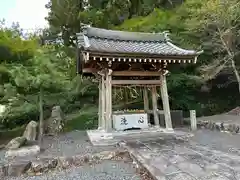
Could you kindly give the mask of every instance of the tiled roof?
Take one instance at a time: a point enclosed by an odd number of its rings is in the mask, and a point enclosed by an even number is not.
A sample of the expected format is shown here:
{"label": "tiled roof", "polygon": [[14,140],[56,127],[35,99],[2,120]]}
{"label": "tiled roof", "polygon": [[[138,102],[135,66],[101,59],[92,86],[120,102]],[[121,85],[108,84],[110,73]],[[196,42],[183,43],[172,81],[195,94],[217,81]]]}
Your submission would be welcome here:
{"label": "tiled roof", "polygon": [[169,37],[168,39],[167,33],[148,33],[132,32],[116,31],[96,28],[90,27],[85,27],[83,32],[77,34],[79,47],[83,47],[84,50],[96,52],[107,53],[125,53],[129,54],[134,53],[154,55],[173,56],[179,56],[183,55],[188,56],[195,56],[201,53],[194,50],[186,50],[178,47],[171,43]]}

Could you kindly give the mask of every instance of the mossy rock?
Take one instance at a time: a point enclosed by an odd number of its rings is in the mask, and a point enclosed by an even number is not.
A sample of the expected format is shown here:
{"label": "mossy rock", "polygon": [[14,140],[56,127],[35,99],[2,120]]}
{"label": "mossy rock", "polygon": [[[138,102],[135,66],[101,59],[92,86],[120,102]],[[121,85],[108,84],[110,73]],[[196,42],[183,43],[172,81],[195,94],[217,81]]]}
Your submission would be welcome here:
{"label": "mossy rock", "polygon": [[6,147],[4,148],[9,149],[17,149],[24,145],[27,141],[28,140],[24,137],[17,137],[13,139],[6,145]]}
{"label": "mossy rock", "polygon": [[5,143],[5,142],[10,140],[16,137],[18,137],[22,136],[25,129],[25,126],[20,126],[22,127],[17,127],[13,129],[9,129],[3,130],[0,131],[0,144]]}

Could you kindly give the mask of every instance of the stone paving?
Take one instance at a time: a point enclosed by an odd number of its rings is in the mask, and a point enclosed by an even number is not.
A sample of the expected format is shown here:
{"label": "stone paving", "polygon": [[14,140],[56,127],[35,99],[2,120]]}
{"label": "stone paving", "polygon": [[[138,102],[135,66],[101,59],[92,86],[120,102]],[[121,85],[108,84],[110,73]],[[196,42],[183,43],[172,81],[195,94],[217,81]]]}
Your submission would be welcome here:
{"label": "stone paving", "polygon": [[145,141],[127,142],[127,145],[132,152],[138,159],[142,159],[142,163],[147,166],[151,168],[154,175],[160,180],[240,180],[240,156],[236,153],[229,153],[221,151],[216,150],[207,146],[200,145],[196,141],[182,142],[178,140],[174,139],[169,140],[159,138],[157,139]]}

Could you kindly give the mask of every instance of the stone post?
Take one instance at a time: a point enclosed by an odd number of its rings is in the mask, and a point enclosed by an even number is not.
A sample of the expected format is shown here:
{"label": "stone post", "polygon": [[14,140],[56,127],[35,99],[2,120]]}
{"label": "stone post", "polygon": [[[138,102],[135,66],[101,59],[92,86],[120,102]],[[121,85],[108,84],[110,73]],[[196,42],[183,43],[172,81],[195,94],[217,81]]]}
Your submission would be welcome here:
{"label": "stone post", "polygon": [[194,110],[190,110],[190,115],[191,129],[191,130],[195,131],[193,130],[197,130],[197,126],[196,115],[196,111]]}

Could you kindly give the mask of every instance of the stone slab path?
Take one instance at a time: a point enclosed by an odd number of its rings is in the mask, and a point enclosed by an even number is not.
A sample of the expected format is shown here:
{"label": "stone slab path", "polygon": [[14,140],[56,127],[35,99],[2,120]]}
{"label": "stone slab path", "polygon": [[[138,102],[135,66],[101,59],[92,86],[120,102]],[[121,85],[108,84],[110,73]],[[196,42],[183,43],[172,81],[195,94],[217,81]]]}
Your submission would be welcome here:
{"label": "stone slab path", "polygon": [[225,152],[212,147],[207,145],[203,145],[197,141],[191,140],[188,142],[180,142],[179,140],[173,139],[156,138],[151,140],[146,141],[142,140],[129,142],[126,144],[130,151],[144,166],[148,167],[151,172],[155,175],[158,180],[240,180],[240,157],[238,151],[230,152]]}

